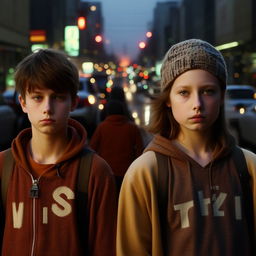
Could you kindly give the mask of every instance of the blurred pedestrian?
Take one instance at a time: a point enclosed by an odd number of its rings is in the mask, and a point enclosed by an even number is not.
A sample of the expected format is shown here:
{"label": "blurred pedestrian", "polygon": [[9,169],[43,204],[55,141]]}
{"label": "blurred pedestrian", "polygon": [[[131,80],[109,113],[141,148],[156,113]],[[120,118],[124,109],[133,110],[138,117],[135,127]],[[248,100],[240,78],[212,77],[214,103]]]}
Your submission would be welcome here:
{"label": "blurred pedestrian", "polygon": [[[112,89],[109,96],[108,101],[115,100],[121,101],[123,104],[124,111],[124,115],[128,117],[129,120],[134,121],[134,119],[131,114],[128,106],[124,91],[122,87],[118,85],[117,85],[112,88]],[[106,112],[106,108],[104,108],[101,112],[101,120],[103,121],[106,117],[107,113]]]}
{"label": "blurred pedestrian", "polygon": [[125,113],[125,108],[123,102],[116,100],[110,100],[106,106],[106,118],[96,129],[91,139],[90,144],[91,148],[95,150],[100,156],[106,160],[111,167],[115,176],[118,189],[119,190],[125,173],[130,164],[142,153],[143,149],[143,142],[140,130],[138,126],[134,123],[129,120]]}
{"label": "blurred pedestrian", "polygon": [[227,256],[254,255],[256,214],[256,155],[250,151],[238,148],[227,129],[224,117],[224,97],[226,86],[227,72],[225,62],[220,52],[207,42],[197,39],[191,39],[173,45],[166,54],[162,64],[161,73],[161,93],[152,105],[152,117],[149,129],[155,136],[142,155],[131,164],[124,178],[119,197],[117,235],[117,256],[140,255],[165,256],[169,255],[176,256],[184,255],[189,256]]}
{"label": "blurred pedestrian", "polygon": [[[28,116],[31,127],[20,132],[13,142],[11,152],[15,165],[10,165],[12,173],[7,183],[8,187],[5,198],[2,193],[2,199],[6,199],[4,210],[5,219],[1,218],[3,225],[2,255],[12,256],[17,255],[49,255],[61,256],[80,255],[115,256],[116,219],[117,197],[114,177],[108,164],[96,154],[92,153],[89,173],[80,174],[82,167],[86,168],[89,164],[84,156],[88,150],[86,146],[86,131],[78,122],[69,118],[69,114],[76,106],[78,100],[77,93],[79,81],[78,70],[63,53],[49,49],[41,49],[28,56],[18,64],[15,75],[16,89],[20,95],[19,99],[22,109]],[[1,180],[2,189],[6,182],[6,171],[3,162],[12,159],[7,157],[7,152],[0,152]],[[87,190],[85,180],[78,180],[78,177],[87,177],[90,173]]]}

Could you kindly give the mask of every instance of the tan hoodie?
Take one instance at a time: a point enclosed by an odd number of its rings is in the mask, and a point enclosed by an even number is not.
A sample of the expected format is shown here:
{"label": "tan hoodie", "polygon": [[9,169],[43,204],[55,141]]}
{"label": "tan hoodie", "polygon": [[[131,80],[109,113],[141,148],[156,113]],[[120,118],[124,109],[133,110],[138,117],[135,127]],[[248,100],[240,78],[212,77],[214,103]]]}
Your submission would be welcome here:
{"label": "tan hoodie", "polygon": [[[125,176],[119,199],[117,238],[117,256],[139,255],[144,256],[181,256],[231,256],[250,255],[248,231],[241,207],[242,203],[240,181],[229,149],[223,149],[213,162],[203,167],[175,146],[170,140],[157,135],[149,145],[144,154],[132,163]],[[168,156],[171,164],[171,171],[169,176],[168,201],[166,227],[167,253],[163,252],[159,217],[157,191],[157,181],[159,172],[154,151]],[[254,205],[256,209],[256,155],[251,152],[244,150],[250,174],[252,178],[252,184]]]}
{"label": "tan hoodie", "polygon": [[[81,250],[81,244],[87,244],[86,249],[94,256],[115,256],[116,217],[117,201],[113,175],[109,166],[102,158],[95,154],[92,160],[92,164],[88,190],[88,212],[89,217],[88,222],[88,241],[79,238],[78,234],[77,217],[75,200],[76,181],[79,159],[77,156],[84,146],[86,141],[86,132],[82,126],[74,120],[69,120],[69,132],[71,139],[66,151],[56,164],[44,165],[44,172],[37,178],[40,190],[39,194],[39,198],[30,198],[30,191],[35,174],[39,171],[30,169],[41,166],[32,162],[27,151],[28,143],[31,137],[31,129],[27,129],[21,132],[13,142],[12,146],[12,150],[15,160],[15,164],[8,188],[5,224],[2,251],[2,256],[30,256],[56,255],[55,256],[85,255]],[[0,166],[2,166],[4,154],[0,153]]]}

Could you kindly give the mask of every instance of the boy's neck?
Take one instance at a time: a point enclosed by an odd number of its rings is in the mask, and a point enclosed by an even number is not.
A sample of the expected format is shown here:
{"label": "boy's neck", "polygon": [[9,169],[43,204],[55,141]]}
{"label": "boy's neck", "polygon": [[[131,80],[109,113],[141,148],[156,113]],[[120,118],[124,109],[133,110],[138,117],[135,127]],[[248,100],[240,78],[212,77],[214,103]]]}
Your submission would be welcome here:
{"label": "boy's neck", "polygon": [[66,134],[59,136],[60,135],[52,136],[32,136],[32,138],[30,142],[30,152],[32,157],[35,162],[43,164],[54,164],[58,161],[65,151],[70,140],[67,134]]}

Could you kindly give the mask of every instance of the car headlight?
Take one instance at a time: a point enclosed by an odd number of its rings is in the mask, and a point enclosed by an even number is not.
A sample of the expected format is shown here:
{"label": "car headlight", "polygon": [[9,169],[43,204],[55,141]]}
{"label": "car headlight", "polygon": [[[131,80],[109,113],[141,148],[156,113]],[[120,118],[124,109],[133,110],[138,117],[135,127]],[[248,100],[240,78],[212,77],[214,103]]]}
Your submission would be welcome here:
{"label": "car headlight", "polygon": [[92,105],[96,103],[96,100],[94,96],[93,95],[89,95],[88,98],[88,102]]}
{"label": "car headlight", "polygon": [[234,107],[234,111],[237,112],[242,115],[245,114],[246,110],[246,107],[245,106],[237,105],[235,106]]}

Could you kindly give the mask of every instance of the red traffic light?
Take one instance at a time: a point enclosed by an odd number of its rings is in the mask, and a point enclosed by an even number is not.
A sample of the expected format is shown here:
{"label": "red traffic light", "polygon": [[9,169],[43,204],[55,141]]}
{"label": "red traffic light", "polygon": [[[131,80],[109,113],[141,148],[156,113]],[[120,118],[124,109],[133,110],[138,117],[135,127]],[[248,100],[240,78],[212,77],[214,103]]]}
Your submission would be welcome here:
{"label": "red traffic light", "polygon": [[78,27],[81,31],[82,30],[86,28],[86,18],[82,16],[80,16],[79,18],[78,16],[77,25],[78,23]]}

